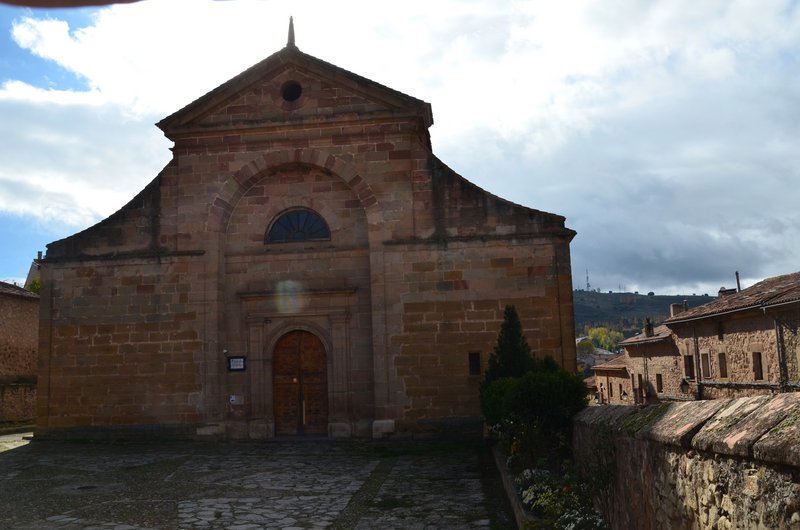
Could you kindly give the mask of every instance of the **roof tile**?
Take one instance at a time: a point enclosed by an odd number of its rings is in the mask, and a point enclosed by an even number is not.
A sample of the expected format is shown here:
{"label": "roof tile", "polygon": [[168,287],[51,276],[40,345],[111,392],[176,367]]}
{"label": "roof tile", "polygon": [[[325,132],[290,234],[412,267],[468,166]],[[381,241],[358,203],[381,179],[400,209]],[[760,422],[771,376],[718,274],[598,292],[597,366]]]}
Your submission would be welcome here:
{"label": "roof tile", "polygon": [[27,290],[20,286],[13,284],[5,282],[0,281],[0,294],[4,294],[18,296],[26,298],[38,299],[40,297],[38,295],[32,292]]}
{"label": "roof tile", "polygon": [[800,301],[800,271],[789,274],[768,278],[749,287],[725,296],[721,296],[713,301],[698,307],[687,310],[666,320],[667,324],[717,315],[745,309],[779,304],[791,302]]}

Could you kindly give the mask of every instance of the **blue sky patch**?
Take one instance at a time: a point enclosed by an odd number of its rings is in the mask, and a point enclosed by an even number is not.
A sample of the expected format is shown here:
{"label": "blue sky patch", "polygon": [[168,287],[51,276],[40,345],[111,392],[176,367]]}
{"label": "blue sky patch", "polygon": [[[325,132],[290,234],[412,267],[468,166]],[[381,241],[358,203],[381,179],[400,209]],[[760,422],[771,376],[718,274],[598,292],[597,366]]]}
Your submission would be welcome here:
{"label": "blue sky patch", "polygon": [[12,36],[13,23],[26,17],[41,19],[51,18],[66,21],[69,25],[71,32],[91,24],[96,9],[62,9],[52,10],[24,8],[0,5],[0,76],[0,83],[12,80],[18,80],[39,88],[65,90],[89,90],[86,80],[53,62],[39,57],[17,45]]}
{"label": "blue sky patch", "polygon": [[70,235],[75,232],[74,228],[56,223],[45,223],[28,216],[23,216],[7,213],[0,213],[0,242],[2,242],[2,252],[0,252],[0,270],[2,274],[0,280],[17,280],[25,278],[32,260],[37,257],[37,251],[45,252],[47,244]]}

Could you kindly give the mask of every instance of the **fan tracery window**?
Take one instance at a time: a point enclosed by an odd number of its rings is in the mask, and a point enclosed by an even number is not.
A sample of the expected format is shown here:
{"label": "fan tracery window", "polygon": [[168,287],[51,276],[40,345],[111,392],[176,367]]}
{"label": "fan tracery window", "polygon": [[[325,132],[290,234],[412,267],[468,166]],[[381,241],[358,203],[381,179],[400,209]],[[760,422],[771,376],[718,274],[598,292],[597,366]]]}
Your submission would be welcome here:
{"label": "fan tracery window", "polygon": [[294,209],[283,213],[273,222],[265,237],[265,243],[281,243],[330,240],[330,230],[324,219],[314,211],[307,209]]}

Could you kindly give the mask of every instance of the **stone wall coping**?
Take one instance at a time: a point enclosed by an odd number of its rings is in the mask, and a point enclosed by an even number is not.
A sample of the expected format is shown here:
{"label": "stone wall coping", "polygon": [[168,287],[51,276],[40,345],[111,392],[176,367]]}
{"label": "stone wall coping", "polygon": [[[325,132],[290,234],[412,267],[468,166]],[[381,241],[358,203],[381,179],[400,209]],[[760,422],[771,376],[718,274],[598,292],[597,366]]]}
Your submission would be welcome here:
{"label": "stone wall coping", "polygon": [[727,455],[747,457],[751,454],[750,449],[752,445],[772,427],[782,419],[785,415],[778,417],[774,414],[766,413],[773,408],[770,403],[783,398],[763,395],[759,396],[734,399],[729,401],[707,422],[693,439],[692,446],[697,449]]}
{"label": "stone wall coping", "polygon": [[725,404],[724,400],[708,400],[706,401],[688,401],[668,404],[665,408],[664,414],[651,423],[642,428],[637,434],[637,438],[650,440],[669,445],[690,448],[694,436]]}
{"label": "stone wall coping", "polygon": [[619,405],[603,405],[599,406],[593,406],[587,407],[576,416],[576,421],[587,424],[605,424],[613,427],[619,424],[631,415],[637,413],[640,408],[631,406]]}
{"label": "stone wall coping", "polygon": [[619,434],[642,440],[650,440],[664,444],[729,456],[735,456],[800,467],[800,446],[797,442],[800,437],[800,393],[783,393],[742,398],[668,403],[639,407],[620,405],[608,405],[589,407],[577,415],[575,421],[587,425],[606,425]]}
{"label": "stone wall coping", "polygon": [[753,458],[769,462],[785,464],[800,468],[800,425],[800,393],[792,393],[790,394],[782,394],[786,399],[781,401],[778,406],[785,410],[782,421],[773,426],[768,432],[753,444],[752,448]]}
{"label": "stone wall coping", "polygon": [[548,228],[535,232],[524,232],[508,234],[483,234],[456,236],[433,236],[425,238],[397,239],[384,240],[382,244],[389,247],[398,246],[437,245],[449,243],[467,243],[475,241],[485,242],[490,241],[540,240],[546,240],[553,236],[560,237],[567,237],[571,239],[575,235],[574,231],[568,228]]}
{"label": "stone wall coping", "polygon": [[205,255],[205,250],[199,249],[197,250],[169,251],[165,250],[152,251],[148,250],[144,251],[136,251],[116,252],[96,255],[84,254],[60,257],[46,257],[41,261],[46,264],[59,263],[80,263],[96,261],[100,262],[140,260],[147,262],[169,258],[184,257],[199,257]]}
{"label": "stone wall coping", "polygon": [[517,488],[506,464],[506,458],[498,445],[492,446],[492,453],[497,470],[500,475],[505,493],[513,511],[517,528],[522,529],[531,527],[538,521],[535,517],[527,511],[520,498],[517,492]]}

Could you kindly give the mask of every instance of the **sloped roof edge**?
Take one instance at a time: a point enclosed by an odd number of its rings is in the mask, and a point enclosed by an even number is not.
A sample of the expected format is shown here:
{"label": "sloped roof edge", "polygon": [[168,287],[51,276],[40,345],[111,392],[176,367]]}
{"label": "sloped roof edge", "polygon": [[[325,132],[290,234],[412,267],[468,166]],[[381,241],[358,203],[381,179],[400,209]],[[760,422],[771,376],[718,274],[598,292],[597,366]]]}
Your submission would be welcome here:
{"label": "sloped roof edge", "polygon": [[641,333],[628,338],[620,342],[620,345],[627,346],[666,341],[670,339],[671,335],[671,331],[667,326],[662,324],[654,328],[653,332],[653,336],[647,337],[645,333]]}
{"label": "sloped roof edge", "polygon": [[787,274],[768,278],[740,291],[718,298],[711,302],[688,310],[667,319],[665,324],[677,324],[699,319],[713,317],[751,309],[758,309],[793,303],[800,303],[800,272]]}
{"label": "sloped roof edge", "polygon": [[159,128],[166,133],[184,124],[218,101],[236,93],[249,84],[255,82],[267,72],[282,65],[306,63],[327,71],[330,76],[340,75],[362,86],[371,86],[383,92],[390,97],[401,101],[410,107],[416,107],[423,118],[426,127],[430,127],[433,123],[432,109],[430,104],[337,66],[300,51],[297,46],[287,46],[257,63],[168,116],[156,123]]}
{"label": "sloped roof edge", "polygon": [[593,366],[592,370],[596,372],[599,370],[612,371],[628,371],[628,364],[624,356],[620,356],[608,361],[604,363]]}
{"label": "sloped roof edge", "polygon": [[20,286],[6,282],[0,281],[0,295],[9,295],[24,298],[37,300],[40,298],[39,295],[27,290]]}
{"label": "sloped roof edge", "polygon": [[513,208],[518,208],[528,212],[529,215],[535,215],[545,217],[550,219],[556,224],[546,228],[546,231],[559,234],[567,237],[571,240],[578,233],[573,230],[565,226],[566,221],[566,217],[553,213],[540,210],[510,201],[492,193],[484,189],[458,173],[450,167],[435,155],[431,154],[431,159],[434,164],[438,164],[441,170],[452,176],[464,185],[474,188],[499,203],[505,204]]}

